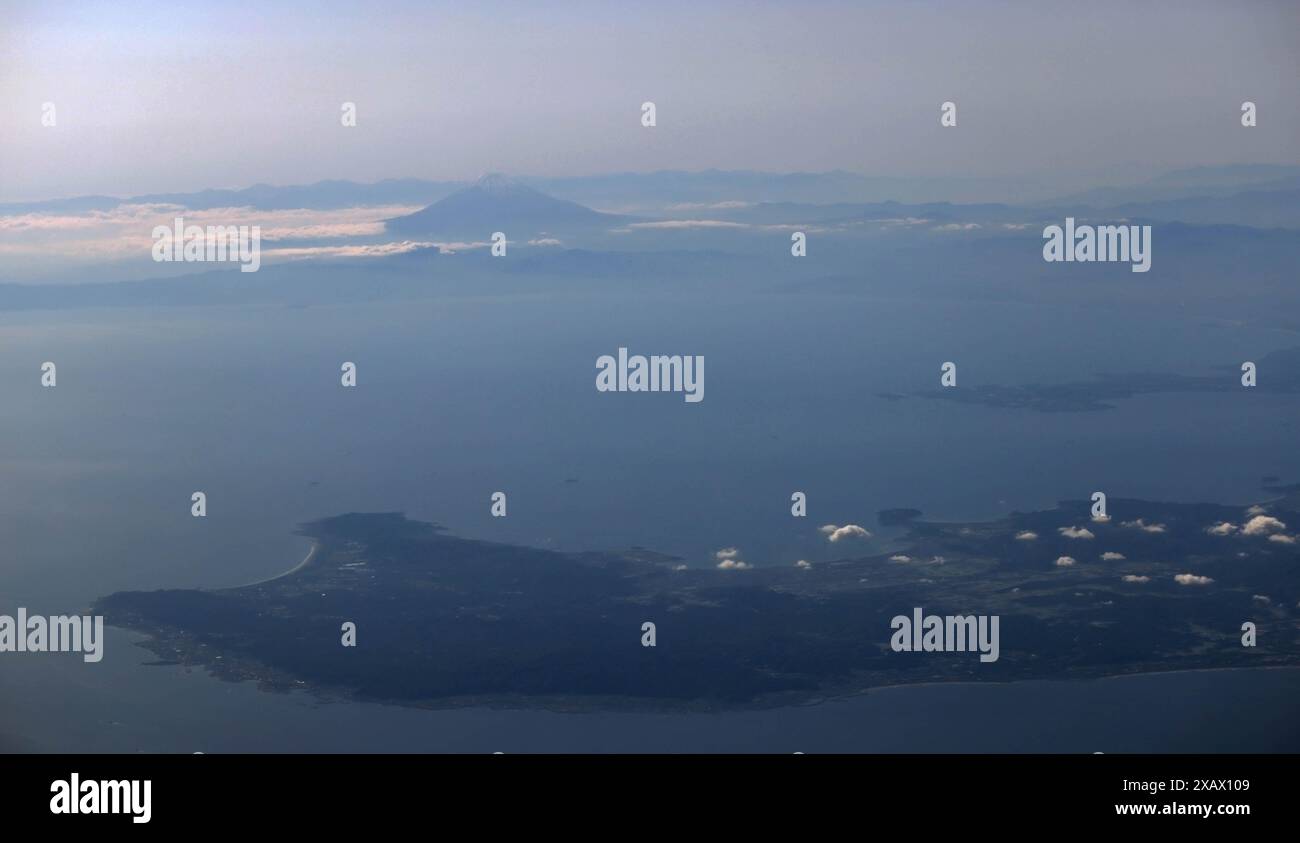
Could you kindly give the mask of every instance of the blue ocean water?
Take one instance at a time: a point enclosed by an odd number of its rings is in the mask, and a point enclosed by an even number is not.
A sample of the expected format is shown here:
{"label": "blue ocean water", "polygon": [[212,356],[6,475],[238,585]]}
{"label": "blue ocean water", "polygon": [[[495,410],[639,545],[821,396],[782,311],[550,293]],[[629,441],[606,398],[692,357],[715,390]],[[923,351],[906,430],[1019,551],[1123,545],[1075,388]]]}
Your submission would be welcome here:
{"label": "blue ocean water", "polygon": [[[1300,397],[1261,393],[1147,395],[1097,413],[1040,413],[880,395],[936,388],[942,361],[958,363],[959,385],[1072,382],[1104,372],[1232,373],[1240,361],[1297,344],[1295,335],[1136,314],[1093,315],[1008,303],[928,303],[834,296],[610,294],[478,295],[413,302],[311,307],[88,310],[0,314],[0,378],[7,398],[0,410],[0,611],[67,612],[115,590],[239,585],[291,568],[308,549],[295,524],[346,511],[401,510],[465,536],[572,550],[645,546],[706,566],[717,548],[737,546],[750,564],[783,564],[885,550],[895,535],[874,522],[880,508],[916,507],[935,519],[986,519],[1104,490],[1112,497],[1247,503],[1263,498],[1261,476],[1300,477],[1296,432]],[[917,750],[965,749],[996,737],[1005,748],[1122,751],[1232,746],[1269,747],[1266,727],[1294,712],[1294,679],[1279,671],[1180,674],[1088,683],[1042,684],[893,689],[815,708],[719,715],[558,715],[541,712],[432,712],[338,703],[321,706],[142,662],[152,658],[117,631],[99,666],[53,657],[0,655],[0,736],[35,748],[167,750],[425,748],[469,751],[634,748],[661,722],[664,747],[826,751],[901,748],[888,729],[867,728],[886,715],[903,724],[958,698],[977,715],[963,726],[918,725],[901,731]],[[673,394],[601,394],[594,389],[595,359],[623,347],[634,353],[705,355],[705,401],[694,405]],[[1215,734],[1111,724],[1098,714],[1121,699],[1155,700],[1183,686],[1199,688],[1184,717],[1218,717]],[[818,525],[860,523],[878,535],[851,548],[826,543]],[[82,729],[52,730],[35,721],[53,698]],[[1097,729],[1071,732],[1034,713],[1044,706]],[[1256,707],[1243,719],[1224,706],[1248,691]],[[58,387],[39,387],[40,363],[58,363]],[[808,494],[809,518],[790,517],[790,493]],[[509,494],[508,518],[488,515],[493,491]],[[343,361],[358,364],[358,388],[338,385]],[[208,518],[190,518],[190,494],[208,495]],[[1279,728],[1276,747],[1295,747],[1295,732]],[[829,732],[804,720],[840,724]]]}

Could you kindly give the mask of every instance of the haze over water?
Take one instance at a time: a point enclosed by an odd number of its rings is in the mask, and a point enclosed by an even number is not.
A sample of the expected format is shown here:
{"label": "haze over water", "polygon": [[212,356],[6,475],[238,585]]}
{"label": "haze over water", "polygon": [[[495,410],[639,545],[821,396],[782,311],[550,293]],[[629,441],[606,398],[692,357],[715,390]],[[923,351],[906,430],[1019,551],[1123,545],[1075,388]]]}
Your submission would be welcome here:
{"label": "haze over water", "polygon": [[[1268,395],[1246,412],[1214,394],[1160,394],[1121,401],[1115,411],[1044,413],[880,397],[938,377],[938,361],[962,359],[963,377],[996,383],[1072,380],[1120,368],[1200,373],[1246,353],[1290,346],[1287,334],[1166,322],[1112,320],[1100,331],[1047,308],[912,303],[763,293],[712,303],[692,297],[618,292],[595,296],[472,296],[397,305],[71,311],[4,315],[2,377],[17,380],[47,358],[60,360],[60,388],[19,393],[1,418],[6,449],[1,524],[8,589],[33,612],[74,612],[113,590],[235,586],[288,570],[304,556],[308,541],[291,533],[300,522],[348,511],[400,510],[468,537],[574,550],[643,546],[707,566],[718,548],[738,545],[752,564],[787,565],[886,550],[892,533],[874,522],[877,510],[907,505],[937,520],[988,519],[1105,489],[1113,497],[1248,503],[1268,497],[1259,487],[1263,475],[1300,476],[1295,440],[1298,397]],[[674,749],[786,749],[773,730],[794,729],[807,751],[874,749],[966,750],[983,744],[958,730],[910,731],[906,746],[881,733],[850,736],[814,724],[883,706],[939,714],[960,694],[977,720],[992,706],[1029,715],[1046,703],[1088,723],[1094,744],[1113,734],[1117,749],[1209,747],[1118,725],[1099,715],[1117,683],[961,689],[903,688],[826,706],[698,720],[705,715],[553,715],[535,712],[400,711],[266,694],[174,667],[144,666],[153,658],[116,631],[101,665],[11,655],[0,663],[12,723],[32,723],[35,701],[59,699],[74,721],[114,727],[26,732],[35,749],[236,750],[251,735],[273,735],[276,748],[596,749],[640,746],[626,735],[649,732]],[[646,354],[671,350],[707,356],[707,398],[697,406],[672,393],[614,397],[594,391],[595,359],[621,345]],[[1189,682],[1212,698],[1295,681],[1284,671],[1243,679],[1241,672],[1125,680],[1141,694],[1167,694]],[[828,545],[815,528],[826,522],[865,524],[877,537],[852,548]],[[1227,716],[1221,727],[1263,745],[1259,721]],[[339,351],[358,364],[358,389],[338,388]],[[1258,696],[1256,711],[1289,711],[1290,690]],[[807,526],[787,512],[792,487],[809,494]],[[189,517],[189,494],[200,488],[210,497],[207,519]],[[489,517],[488,495],[509,490],[510,517]],[[198,710],[236,719],[239,732],[195,722]],[[1075,751],[1066,736],[1047,730],[1041,747]],[[409,748],[396,738],[406,728],[418,736]],[[1006,747],[1030,748],[1007,731]]]}
{"label": "haze over water", "polygon": [[[898,549],[907,528],[878,524],[878,511],[909,507],[936,521],[986,521],[1104,492],[1121,510],[1131,499],[1251,505],[1300,478],[1300,360],[1268,355],[1300,346],[1299,8],[1293,2],[1093,4],[837,3],[473,4],[197,3],[161,16],[153,5],[126,0],[109,5],[9,4],[0,31],[0,613],[71,614],[114,592],[233,587],[285,573],[308,554],[298,524],[350,512],[400,511],[466,538],[570,551],[646,548],[711,568],[722,548],[756,567],[874,556]],[[1299,669],[1207,671],[1094,680],[904,686],[814,705],[716,714],[417,709],[268,692],[155,660],[119,627],[96,665],[71,654],[0,653],[0,750],[133,751],[1297,751]],[[1277,660],[1295,664],[1294,524],[1253,544],[1262,582],[1196,592],[1219,626],[1208,631],[1174,613],[1163,631],[1195,665],[1229,633],[1235,659],[1237,615],[1268,605]],[[1145,230],[1149,273],[1122,264],[1044,262],[1039,231],[1074,220]],[[598,392],[596,360],[620,352],[701,357],[704,394]],[[185,224],[258,228],[257,272],[156,258],[153,230]],[[1044,656],[1143,652],[1076,647],[1078,629],[1130,630],[1147,593],[1112,599],[1104,586],[1086,596],[1109,608],[1024,651],[1036,677]],[[1135,560],[1164,566],[1166,604],[1190,611],[1177,569],[1213,539],[1189,520],[1186,555]],[[1074,606],[1072,558],[1043,558],[1055,607]],[[1095,379],[1135,394],[1088,413],[1069,403]],[[1019,388],[1050,413],[968,398],[988,384]],[[590,637],[546,652],[587,673]],[[875,535],[831,543],[824,525],[860,525]],[[1219,578],[1245,556],[1219,535]],[[1258,387],[1238,386],[1242,361],[1261,362]],[[939,393],[940,366],[954,361],[958,390]],[[880,639],[840,642],[854,656],[887,644]],[[807,493],[808,518],[791,517],[792,492]],[[496,491],[509,493],[508,518],[489,514]],[[344,361],[357,364],[357,388],[340,386]],[[57,362],[57,388],[40,385],[45,362]],[[190,517],[193,492],[206,494],[206,518]],[[1031,594],[1014,611],[1047,611]]]}

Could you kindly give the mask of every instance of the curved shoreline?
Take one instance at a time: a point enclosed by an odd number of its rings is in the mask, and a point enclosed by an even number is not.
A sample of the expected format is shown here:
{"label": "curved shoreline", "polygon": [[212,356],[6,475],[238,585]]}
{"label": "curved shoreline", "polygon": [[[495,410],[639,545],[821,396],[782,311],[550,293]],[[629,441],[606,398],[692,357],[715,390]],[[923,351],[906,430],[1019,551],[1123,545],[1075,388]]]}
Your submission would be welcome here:
{"label": "curved shoreline", "polygon": [[319,542],[313,541],[311,546],[306,556],[295,566],[289,570],[265,579],[231,587],[232,588],[246,588],[260,585],[274,581],[294,574],[305,568],[312,560],[320,546]]}

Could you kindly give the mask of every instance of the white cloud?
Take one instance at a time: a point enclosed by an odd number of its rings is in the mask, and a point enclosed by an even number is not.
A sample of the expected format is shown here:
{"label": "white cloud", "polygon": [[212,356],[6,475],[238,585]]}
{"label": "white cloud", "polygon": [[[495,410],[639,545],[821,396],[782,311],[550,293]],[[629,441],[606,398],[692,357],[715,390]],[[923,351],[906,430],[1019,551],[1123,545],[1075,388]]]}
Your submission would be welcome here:
{"label": "white cloud", "polygon": [[538,238],[536,239],[530,239],[527,243],[531,246],[563,246],[563,241],[555,238]]}
{"label": "white cloud", "polygon": [[448,254],[455,254],[459,251],[488,248],[491,244],[485,241],[475,241],[471,242],[459,241],[452,242],[437,242],[430,244],[438,247],[441,253]]}
{"label": "white cloud", "polygon": [[1080,528],[1071,526],[1058,528],[1058,531],[1062,536],[1073,539],[1086,539],[1090,540],[1096,537],[1088,528]]}
{"label": "white cloud", "polygon": [[1105,561],[1119,561],[1127,559],[1123,554],[1116,552],[1108,551],[1101,554],[1101,559]]}
{"label": "white cloud", "polygon": [[870,532],[858,525],[850,524],[839,526],[832,524],[828,524],[818,528],[822,533],[827,536],[829,541],[834,542],[849,538],[870,538],[872,534]]}
{"label": "white cloud", "polygon": [[1015,539],[1022,541],[1032,541],[1038,539],[1038,534],[1032,531],[1026,530],[1016,534]]}
{"label": "white cloud", "polygon": [[0,216],[0,252],[13,255],[48,254],[53,249],[70,259],[117,260],[134,257],[149,259],[154,240],[152,233],[155,226],[172,226],[176,217],[183,217],[185,225],[260,226],[263,247],[273,242],[306,239],[339,239],[380,235],[385,230],[383,220],[413,212],[419,208],[398,205],[359,207],[339,209],[296,209],[262,210],[246,207],[213,208],[197,210],[171,204],[141,204],[121,204],[112,209],[72,213],[34,213]]}
{"label": "white cloud", "polygon": [[1055,565],[1059,567],[1066,567],[1073,566],[1077,563],[1074,558],[1067,556],[1060,556],[1055,561]]}
{"label": "white cloud", "polygon": [[928,562],[903,554],[896,554],[889,557],[890,561],[898,563],[910,563],[919,562],[917,563],[940,565],[945,564],[946,560],[944,556],[932,556]]}
{"label": "white cloud", "polygon": [[1145,583],[1149,582],[1151,578],[1149,576],[1128,574],[1122,577],[1122,581],[1130,583]]}
{"label": "white cloud", "polygon": [[1287,525],[1273,516],[1261,515],[1255,515],[1241,528],[1243,534],[1252,536],[1265,535],[1271,532],[1286,529]]}
{"label": "white cloud", "polygon": [[261,250],[262,258],[268,260],[296,260],[314,258],[380,257],[396,254],[401,254],[421,249],[437,247],[440,252],[447,251],[442,244],[417,241],[403,241],[391,243],[360,245],[297,247],[287,247]]}
{"label": "white cloud", "polygon": [[1175,575],[1174,580],[1181,585],[1207,585],[1215,581],[1211,578],[1206,576],[1197,575],[1189,573]]}
{"label": "white cloud", "polygon": [[1297,539],[1296,536],[1283,534],[1272,534],[1268,538],[1269,541],[1282,544],[1293,545],[1297,543]]}
{"label": "white cloud", "polygon": [[807,569],[812,567],[812,563],[806,560],[801,559],[795,562],[795,566],[802,569]]}
{"label": "white cloud", "polygon": [[1166,530],[1166,525],[1161,523],[1154,523],[1150,524],[1146,523],[1144,519],[1139,518],[1133,521],[1122,522],[1122,526],[1126,527],[1139,529],[1145,532],[1152,533],[1164,533]]}
{"label": "white cloud", "polygon": [[1096,523],[1108,523],[1112,518],[1108,515],[1100,514],[1098,515],[1093,515],[1091,520]]}
{"label": "white cloud", "polygon": [[1230,522],[1224,521],[1206,528],[1206,532],[1212,535],[1221,536],[1226,536],[1235,532],[1238,528]]}
{"label": "white cloud", "polygon": [[1267,605],[1271,604],[1271,598],[1265,595],[1257,594],[1251,596],[1253,600],[1262,604]]}
{"label": "white cloud", "polygon": [[1251,516],[1263,514],[1267,511],[1265,507],[1258,505],[1253,505],[1245,510],[1245,515]]}
{"label": "white cloud", "polygon": [[717,567],[726,570],[742,570],[750,568],[751,566],[739,558],[740,552],[738,548],[734,547],[727,547],[714,552],[715,559],[719,560]]}

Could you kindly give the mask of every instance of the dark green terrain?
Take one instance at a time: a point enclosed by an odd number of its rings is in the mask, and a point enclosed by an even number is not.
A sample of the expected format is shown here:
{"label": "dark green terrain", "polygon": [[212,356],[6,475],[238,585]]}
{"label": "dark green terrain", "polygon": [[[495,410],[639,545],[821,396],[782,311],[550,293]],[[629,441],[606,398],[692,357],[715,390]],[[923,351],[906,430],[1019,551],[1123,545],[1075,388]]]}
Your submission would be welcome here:
{"label": "dark green terrain", "polygon": [[[460,538],[397,513],[340,515],[302,526],[318,546],[310,564],[284,577],[243,588],[115,593],[95,605],[109,624],[148,633],[147,646],[165,661],[203,665],[221,677],[415,705],[485,704],[556,707],[722,707],[800,702],[895,683],[1080,677],[1197,668],[1300,665],[1300,545],[1268,536],[1293,537],[1300,528],[1300,509],[1294,489],[1276,489],[1289,494],[1264,509],[1285,525],[1246,535],[1240,529],[1253,515],[1245,507],[1111,499],[1109,522],[1092,521],[1085,500],[987,523],[943,524],[914,520],[899,552],[816,564],[810,568],[759,566],[746,570],[682,567],[679,560],[642,550],[570,554]],[[1000,615],[1000,660],[981,664],[977,653],[895,653],[889,648],[891,619],[916,607],[934,615]],[[1257,625],[1258,647],[1243,647],[1241,626],[1247,620]],[[341,646],[341,624],[357,625],[357,647]],[[656,623],[657,646],[642,647],[642,623]],[[1206,529],[1223,521],[1238,527],[1229,535],[1212,535]],[[1094,538],[1068,538],[1058,530],[1075,527],[1090,530]],[[1180,573],[1212,580],[1180,584]]]}

